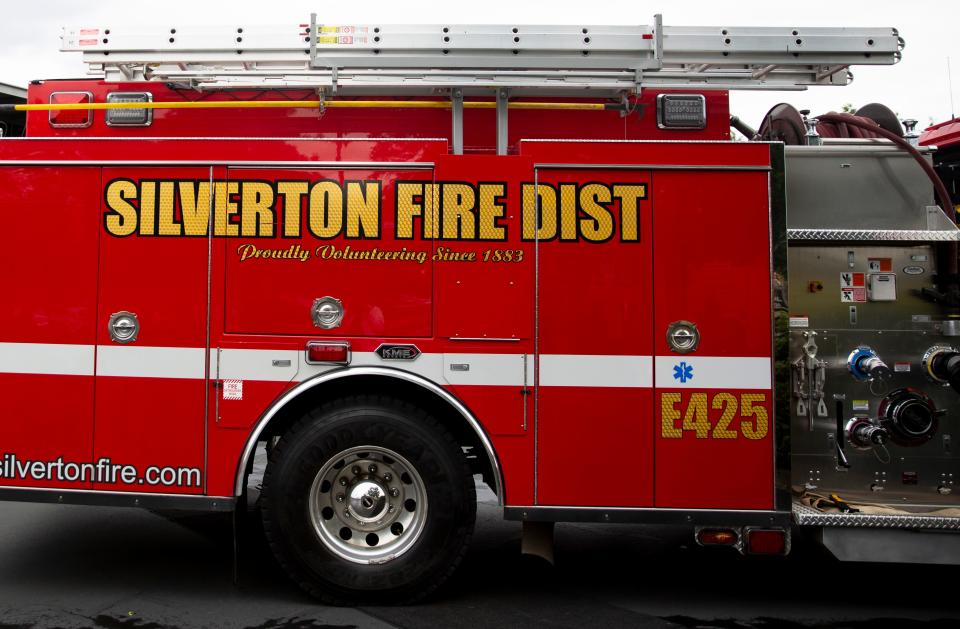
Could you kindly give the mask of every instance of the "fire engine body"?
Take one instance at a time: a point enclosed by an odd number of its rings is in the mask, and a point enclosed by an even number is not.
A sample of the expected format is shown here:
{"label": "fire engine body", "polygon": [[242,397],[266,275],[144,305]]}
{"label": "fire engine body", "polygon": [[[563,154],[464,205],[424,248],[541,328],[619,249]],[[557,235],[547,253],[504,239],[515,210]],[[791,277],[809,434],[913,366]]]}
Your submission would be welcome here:
{"label": "fire engine body", "polygon": [[[115,59],[134,47],[107,29],[68,31],[64,47],[82,50],[101,79],[38,81],[30,86],[26,138],[0,141],[6,308],[0,309],[0,385],[2,392],[0,498],[231,511],[244,503],[255,452],[269,450],[263,505],[267,532],[284,566],[307,590],[329,600],[349,601],[362,591],[401,601],[433,588],[457,561],[472,528],[475,473],[495,491],[507,518],[522,520],[532,536],[543,523],[572,520],[693,524],[702,543],[729,543],[745,551],[785,553],[792,524],[864,531],[871,526],[954,529],[958,520],[925,512],[958,506],[951,485],[958,466],[949,441],[958,401],[933,358],[952,359],[950,309],[922,295],[937,290],[944,243],[957,241],[957,230],[933,202],[932,185],[909,157],[885,140],[819,141],[808,147],[761,141],[730,142],[727,87],[741,87],[731,72],[694,90],[675,79],[658,86],[656,70],[615,99],[569,86],[470,84],[441,92],[343,75],[324,54],[357,54],[355,45],[314,22],[305,32],[312,72],[324,64],[322,93],[250,67],[202,72],[175,60],[177,51],[141,53],[142,67]],[[793,502],[790,488],[918,510],[925,515],[824,513]],[[856,45],[890,49],[858,62],[893,62],[902,44],[894,30],[874,29]],[[637,39],[665,61],[670,40],[659,21]],[[822,52],[810,83],[842,82],[849,59],[829,71]],[[779,69],[770,68],[752,79],[776,82]],[[170,29],[171,47],[191,31]],[[374,26],[350,32],[378,38]],[[316,103],[263,106],[283,99]]]}

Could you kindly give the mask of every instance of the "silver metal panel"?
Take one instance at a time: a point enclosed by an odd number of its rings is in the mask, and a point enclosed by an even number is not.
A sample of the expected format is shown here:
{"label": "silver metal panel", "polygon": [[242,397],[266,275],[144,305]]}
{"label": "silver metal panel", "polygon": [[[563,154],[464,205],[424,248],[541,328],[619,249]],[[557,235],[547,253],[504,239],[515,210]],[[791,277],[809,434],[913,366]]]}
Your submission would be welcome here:
{"label": "silver metal panel", "polygon": [[506,155],[508,150],[508,127],[509,121],[508,94],[507,90],[502,88],[497,90],[496,99],[496,146],[498,155]]}
{"label": "silver metal panel", "polygon": [[889,144],[885,146],[871,145],[786,146],[786,177],[788,210],[788,228],[802,230],[846,230],[859,233],[868,233],[883,230],[930,230],[926,208],[934,205],[932,185],[924,172],[909,154]]}
{"label": "silver metal panel", "polygon": [[[792,483],[795,490],[807,489],[819,494],[838,493],[844,500],[887,504],[902,508],[909,505],[960,506],[960,488],[952,484],[960,479],[960,461],[953,441],[960,431],[960,395],[951,389],[930,381],[923,372],[920,359],[931,346],[955,344],[940,332],[946,313],[939,305],[924,297],[924,291],[935,288],[932,279],[937,271],[933,245],[815,245],[795,245],[788,251],[790,274],[789,310],[796,323],[807,327],[792,327],[789,333],[790,363],[802,357],[806,332],[816,332],[817,360],[825,362],[823,390],[827,413],[819,414],[811,403],[802,416],[798,411],[798,397],[790,395]],[[845,451],[851,467],[837,467],[836,445],[836,395],[842,398],[844,422],[855,416],[876,419],[880,402],[893,390],[910,387],[930,397],[937,408],[945,411],[932,440],[920,445],[904,446],[889,442],[884,449],[857,449],[847,444]],[[897,284],[895,301],[841,302],[841,272],[869,273],[869,259],[889,259]],[[846,367],[849,354],[860,345],[870,346],[895,373],[887,383],[873,383],[856,380]],[[908,266],[923,270],[921,274],[903,273]]]}
{"label": "silver metal panel", "polygon": [[836,557],[842,561],[882,562],[956,565],[960,563],[960,535],[946,530],[923,530],[891,529],[869,530],[862,528],[848,528],[832,526],[822,528],[820,537],[823,544]]}
{"label": "silver metal panel", "polygon": [[458,88],[451,91],[451,97],[452,104],[451,111],[451,122],[452,126],[451,135],[452,153],[455,155],[462,155],[464,147],[463,128],[463,91]]}
{"label": "silver metal panel", "polygon": [[883,528],[908,529],[923,529],[960,530],[960,518],[914,514],[902,515],[893,515],[824,513],[796,502],[793,507],[793,516],[797,524],[803,526]]}

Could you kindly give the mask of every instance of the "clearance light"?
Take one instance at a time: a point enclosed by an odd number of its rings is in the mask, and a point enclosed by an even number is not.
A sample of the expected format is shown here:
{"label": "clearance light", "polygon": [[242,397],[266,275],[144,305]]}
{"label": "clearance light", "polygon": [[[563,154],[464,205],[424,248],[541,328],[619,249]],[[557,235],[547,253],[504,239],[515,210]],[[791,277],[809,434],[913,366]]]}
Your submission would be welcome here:
{"label": "clearance light", "polygon": [[736,545],[739,540],[739,537],[735,530],[727,529],[702,529],[697,534],[697,540],[699,544],[706,546],[714,545],[729,546]]}
{"label": "clearance light", "polygon": [[660,94],[657,98],[657,119],[658,127],[662,129],[704,129],[706,125],[706,111],[705,96],[698,94]]}
{"label": "clearance light", "polygon": [[306,362],[310,364],[331,364],[346,365],[351,362],[351,352],[349,343],[341,341],[334,342],[324,341],[309,341],[306,347]]}
{"label": "clearance light", "polygon": [[[106,125],[111,126],[149,126],[152,122],[152,109],[120,108],[122,109],[110,109],[106,111]],[[152,93],[146,92],[112,92],[107,95],[107,103],[141,103],[152,102]]]}
{"label": "clearance light", "polygon": [[787,548],[787,536],[786,531],[779,529],[749,529],[746,534],[746,549],[749,554],[780,555],[786,554]]}
{"label": "clearance light", "polygon": [[[51,127],[58,128],[82,128],[89,127],[92,123],[93,111],[88,109],[64,110],[51,109],[48,114],[48,120]],[[54,105],[65,105],[90,104],[94,100],[91,92],[55,92],[50,95],[49,104]]]}

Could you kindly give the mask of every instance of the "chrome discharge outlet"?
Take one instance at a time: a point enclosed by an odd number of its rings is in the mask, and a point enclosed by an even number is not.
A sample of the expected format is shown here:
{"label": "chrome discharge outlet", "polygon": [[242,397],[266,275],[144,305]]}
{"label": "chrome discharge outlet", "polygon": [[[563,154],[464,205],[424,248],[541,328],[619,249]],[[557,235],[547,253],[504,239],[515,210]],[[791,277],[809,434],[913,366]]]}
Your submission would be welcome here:
{"label": "chrome discharge outlet", "polygon": [[924,354],[921,360],[921,365],[925,374],[931,381],[944,386],[950,385],[955,391],[960,392],[960,352],[955,347],[938,345],[929,348]]}
{"label": "chrome discharge outlet", "polygon": [[864,381],[885,380],[892,377],[893,372],[874,350],[868,346],[862,345],[853,350],[849,355],[847,361],[847,368],[856,380]]}
{"label": "chrome discharge outlet", "polygon": [[869,418],[863,417],[855,417],[847,422],[845,429],[847,440],[851,446],[861,449],[867,449],[885,445],[889,438],[889,431],[885,428],[874,423]]}

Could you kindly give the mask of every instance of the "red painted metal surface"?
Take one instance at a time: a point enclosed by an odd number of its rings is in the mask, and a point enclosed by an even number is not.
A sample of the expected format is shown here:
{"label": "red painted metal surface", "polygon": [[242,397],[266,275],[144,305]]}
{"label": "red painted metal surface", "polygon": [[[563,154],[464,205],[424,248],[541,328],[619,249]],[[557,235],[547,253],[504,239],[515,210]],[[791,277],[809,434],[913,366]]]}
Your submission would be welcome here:
{"label": "red painted metal surface", "polygon": [[939,148],[946,148],[951,147],[960,142],[960,122],[956,118],[930,126],[921,133],[919,140],[919,144],[925,146],[935,146]]}
{"label": "red painted metal surface", "polygon": [[[684,320],[696,322],[702,339],[695,356],[771,358],[772,320],[770,261],[768,175],[764,172],[675,172],[659,172],[654,176],[653,194],[657,204],[654,214],[654,342],[656,355],[678,363],[683,359],[670,351],[665,332],[672,321]],[[656,446],[656,506],[681,508],[769,509],[773,507],[773,466],[772,391],[769,387],[753,390],[698,390],[695,376],[692,389],[683,390],[679,408],[688,409],[691,395],[698,393],[707,399],[710,431],[684,430],[681,438],[666,438],[658,426]],[[754,404],[763,408],[768,422],[764,437],[749,439],[739,427],[742,422],[756,435],[756,417],[743,415],[743,394],[762,396]],[[656,381],[658,401],[664,393],[680,392],[673,381]],[[655,408],[661,423],[665,420],[660,402]],[[721,418],[731,422],[726,429],[718,428]]]}
{"label": "red painted metal surface", "polygon": [[[539,324],[538,503],[547,505],[626,506],[652,506],[653,497],[652,391],[640,372],[631,379],[632,388],[602,382],[599,388],[590,374],[577,375],[556,381],[551,363],[562,365],[573,364],[567,356],[650,356],[652,352],[652,206],[650,195],[651,171],[645,170],[566,169],[537,171],[538,188],[542,188],[543,240],[539,240]],[[623,190],[643,191],[626,202],[615,195]],[[552,155],[568,160],[563,148]],[[584,163],[597,163],[596,155]],[[601,380],[616,373],[603,373]],[[577,381],[589,378],[589,385]]]}
{"label": "red painted metal surface", "polygon": [[[17,347],[11,345],[5,350],[22,373],[0,373],[0,456],[11,454],[21,460],[89,460],[92,451],[94,400],[93,350],[77,352],[76,347],[93,347],[95,335],[99,221],[100,168],[76,168],[66,172],[28,168],[3,168],[0,172],[0,222],[7,237],[0,251],[2,302],[0,309],[0,344],[39,344],[48,349],[49,357],[37,365],[28,356],[18,356]],[[1,484],[14,486],[89,487],[88,483],[72,483],[53,480],[4,478]]]}
{"label": "red painted metal surface", "polygon": [[[274,400],[323,369],[304,363],[303,348],[313,338],[350,341],[353,363],[408,370],[443,387],[476,416],[497,452],[509,505],[614,506],[764,509],[773,504],[771,391],[767,389],[699,389],[655,380],[655,360],[677,358],[665,346],[665,326],[677,319],[696,320],[704,337],[697,356],[770,359],[770,302],[767,174],[722,168],[768,166],[767,145],[698,142],[728,138],[726,94],[708,92],[709,127],[701,133],[657,130],[650,92],[645,92],[637,111],[624,118],[616,112],[511,112],[511,156],[449,156],[449,112],[432,110],[356,111],[258,110],[158,111],[150,129],[110,128],[97,111],[90,130],[51,130],[43,113],[29,114],[31,139],[0,142],[0,204],[5,227],[21,236],[0,252],[6,268],[23,269],[0,282],[12,305],[0,310],[0,343],[79,345],[100,354],[87,375],[0,373],[5,409],[0,439],[17,456],[94,462],[103,457],[138,468],[200,469],[202,485],[100,482],[97,489],[232,495],[241,454],[253,429]],[[706,393],[711,430],[725,411],[713,397],[764,394],[770,434],[756,439],[697,437],[695,428],[664,438],[661,395],[679,393],[681,414],[694,394]],[[475,154],[492,151],[493,112],[467,111],[467,148]],[[315,327],[309,314],[313,300],[330,294],[344,301],[343,326],[329,330]],[[109,316],[122,310],[138,313],[142,327],[136,342],[121,347],[106,335]],[[317,247],[423,253],[422,260],[324,259]],[[30,102],[46,102],[51,92],[87,86],[101,102],[107,91],[132,86],[50,81],[31,87]],[[407,363],[382,361],[375,352],[383,344],[414,344],[422,355]],[[688,139],[690,143],[566,141],[522,143],[521,138],[582,138],[609,140]],[[202,188],[214,181],[213,219],[203,213]],[[197,97],[151,85],[155,100]],[[291,253],[287,256],[242,258],[245,248]],[[9,160],[49,160],[77,165],[2,165]],[[154,206],[143,207],[144,182],[156,182]],[[254,217],[234,215],[231,203],[261,208]],[[226,374],[248,369],[240,394]],[[536,207],[536,191],[556,197]],[[690,165],[721,167],[706,171],[677,170]],[[311,202],[314,186],[328,196]],[[265,168],[263,162],[303,162]],[[286,231],[297,215],[300,230]],[[737,415],[732,430],[749,421]],[[0,479],[0,486],[27,482]]]}
{"label": "red painted metal surface", "polygon": [[[92,125],[87,128],[51,128],[47,112],[27,112],[27,135],[33,137],[300,137],[333,138],[449,138],[451,127],[450,111],[441,109],[342,109],[293,108],[285,109],[155,110],[153,124],[143,128],[106,126],[104,111],[95,111]],[[656,125],[655,98],[662,90],[647,90],[635,101],[632,113],[623,117],[618,111],[515,110],[510,112],[509,144],[514,147],[523,138],[593,138],[598,139],[729,140],[729,109],[727,92],[706,90],[707,126],[704,130],[661,130]],[[310,90],[277,92],[236,91],[201,94],[191,90],[174,90],[160,84],[57,80],[31,84],[28,93],[28,104],[48,103],[51,93],[84,90],[93,93],[95,102],[105,102],[107,93],[117,91],[151,91],[154,101],[316,99],[316,93]],[[495,153],[496,115],[494,110],[467,109],[464,113],[464,145],[467,153]],[[520,99],[516,100],[565,101],[569,99]]]}

